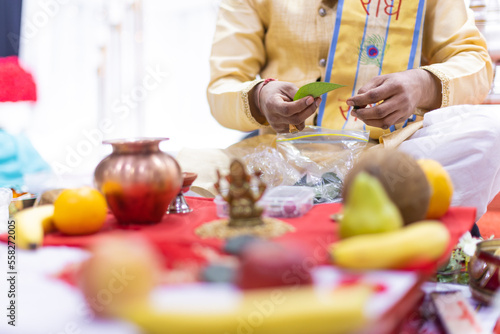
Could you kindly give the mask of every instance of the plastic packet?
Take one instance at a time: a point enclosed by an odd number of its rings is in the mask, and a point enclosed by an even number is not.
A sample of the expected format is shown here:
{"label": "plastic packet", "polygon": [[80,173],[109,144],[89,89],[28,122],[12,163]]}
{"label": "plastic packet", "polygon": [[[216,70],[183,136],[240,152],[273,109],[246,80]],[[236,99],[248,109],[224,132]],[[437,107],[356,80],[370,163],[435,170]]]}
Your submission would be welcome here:
{"label": "plastic packet", "polygon": [[290,218],[302,216],[312,208],[314,193],[312,189],[308,187],[278,186],[268,191],[263,197],[260,204],[264,209],[264,214],[270,217],[286,218]]}
{"label": "plastic packet", "polygon": [[369,132],[365,131],[345,130],[334,130],[313,126],[308,126],[303,131],[295,133],[285,133],[277,135],[277,149],[292,166],[301,173],[301,178],[295,185],[301,186],[305,185],[313,187],[316,193],[315,203],[340,201],[343,182],[346,175],[353,165],[359,154],[364,150],[369,139]]}
{"label": "plastic packet", "polygon": [[292,185],[301,178],[301,173],[294,168],[294,166],[288,163],[285,158],[276,148],[261,144],[252,151],[243,157],[243,161],[247,168],[249,173],[261,172],[260,179],[270,188],[271,188],[281,185]]}
{"label": "plastic packet", "polygon": [[261,171],[263,180],[270,187],[281,185],[309,186],[313,188],[315,192],[314,203],[336,202],[341,200],[341,193],[344,179],[347,173],[352,167],[356,159],[365,148],[369,139],[369,132],[365,131],[343,130],[334,130],[313,126],[308,126],[302,132],[278,134],[276,138],[276,148],[258,146],[252,153],[245,155],[244,160],[250,172]]}

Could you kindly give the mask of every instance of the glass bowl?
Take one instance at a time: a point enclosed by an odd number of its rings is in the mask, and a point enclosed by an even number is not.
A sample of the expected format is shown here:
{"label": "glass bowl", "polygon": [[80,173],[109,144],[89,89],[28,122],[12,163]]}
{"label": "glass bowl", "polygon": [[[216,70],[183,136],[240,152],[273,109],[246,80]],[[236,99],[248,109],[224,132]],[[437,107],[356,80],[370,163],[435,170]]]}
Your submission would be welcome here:
{"label": "glass bowl", "polygon": [[470,279],[469,284],[470,290],[474,298],[479,301],[486,304],[490,304],[494,297],[499,285],[500,255],[494,255],[497,250],[500,249],[500,239],[491,239],[489,240],[482,241],[477,244],[475,253],[471,258],[468,266],[468,270]]}

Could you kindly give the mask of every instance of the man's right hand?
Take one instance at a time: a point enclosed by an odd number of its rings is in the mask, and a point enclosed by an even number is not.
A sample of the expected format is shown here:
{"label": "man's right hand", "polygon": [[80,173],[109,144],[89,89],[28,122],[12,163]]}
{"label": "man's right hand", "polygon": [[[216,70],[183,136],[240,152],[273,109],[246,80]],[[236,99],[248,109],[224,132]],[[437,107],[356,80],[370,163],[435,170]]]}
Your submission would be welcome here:
{"label": "man's right hand", "polygon": [[[253,103],[252,109],[252,114],[257,121],[264,124],[266,120],[276,132],[280,133],[289,131],[289,125],[295,125],[300,132],[305,126],[305,120],[313,114],[321,102],[321,97],[315,98],[308,96],[293,102],[293,97],[298,90],[297,86],[288,82],[272,81],[261,87],[262,83],[256,85],[252,91],[250,98]],[[259,89],[260,91],[260,102],[259,99]]]}

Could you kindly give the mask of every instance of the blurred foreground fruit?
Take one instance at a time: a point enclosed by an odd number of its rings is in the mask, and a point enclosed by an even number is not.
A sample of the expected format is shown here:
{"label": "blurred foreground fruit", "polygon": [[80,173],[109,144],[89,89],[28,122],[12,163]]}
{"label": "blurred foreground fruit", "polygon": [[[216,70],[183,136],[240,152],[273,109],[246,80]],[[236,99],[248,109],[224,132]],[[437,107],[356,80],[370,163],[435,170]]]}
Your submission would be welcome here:
{"label": "blurred foreground fruit", "polygon": [[116,314],[120,308],[132,304],[141,303],[149,298],[149,293],[158,282],[160,270],[160,260],[155,250],[142,238],[122,235],[99,237],[91,248],[92,255],[81,267],[79,284],[91,309],[99,316],[108,316]]}
{"label": "blurred foreground fruit", "polygon": [[331,250],[332,259],[335,264],[342,267],[356,269],[398,269],[407,267],[416,264],[428,263],[437,260],[444,253],[448,246],[450,238],[449,232],[446,227],[440,221],[422,221],[416,222],[397,231],[368,235],[361,235],[342,240],[332,245]]}
{"label": "blurred foreground fruit", "polygon": [[409,224],[413,222],[425,219],[429,203],[430,195],[430,188],[425,175],[415,159],[409,155],[394,149],[373,149],[365,152],[347,175],[344,182],[343,199],[348,198],[350,185],[354,178],[359,172],[364,171],[371,175],[376,177],[382,184],[389,197],[400,211],[405,225]]}
{"label": "blurred foreground fruit", "polygon": [[297,285],[311,284],[312,280],[308,266],[304,267],[304,262],[305,256],[298,246],[284,245],[269,241],[254,241],[247,245],[240,256],[241,264],[236,278],[237,284],[241,289],[253,289]]}
{"label": "blurred foreground fruit", "polygon": [[107,211],[107,205],[104,196],[96,189],[89,187],[82,187],[74,189],[67,189],[63,190],[54,202],[54,226],[61,232],[68,235],[79,235],[95,233],[101,229],[106,219]]}
{"label": "blurred foreground fruit", "polygon": [[39,247],[43,244],[43,240],[44,234],[49,232],[54,229],[53,223],[54,205],[43,205],[41,206],[28,208],[18,212],[13,216],[15,223],[15,242],[18,247],[26,249],[35,249]]}
{"label": "blurred foreground fruit", "polygon": [[[368,299],[374,294],[373,287],[359,284],[335,289],[330,288],[321,290],[309,287],[266,289],[247,291],[235,300],[234,304],[221,310],[208,309],[200,310],[196,306],[191,310],[155,309],[153,305],[142,305],[122,310],[121,317],[140,326],[144,334],[163,334],[167,333],[182,334],[216,334],[229,333],[278,334],[282,333],[291,334],[345,334],[358,332],[368,321],[365,315],[365,310]],[[197,304],[195,299],[192,304]],[[204,304],[200,298],[200,304]]]}
{"label": "blurred foreground fruit", "polygon": [[403,221],[400,213],[398,209],[388,196],[378,179],[365,172],[359,172],[350,184],[349,195],[345,203],[343,217],[340,222],[339,231],[341,238],[345,238],[363,234],[369,234],[385,232],[396,230],[402,227]]}
{"label": "blurred foreground fruit", "polygon": [[215,283],[227,283],[232,284],[234,283],[236,270],[234,266],[223,264],[210,264],[204,268],[201,272],[200,276],[202,281],[206,282]]}
{"label": "blurred foreground fruit", "polygon": [[430,201],[426,217],[428,219],[437,219],[443,216],[448,210],[450,206],[453,194],[453,184],[449,175],[440,163],[434,160],[428,159],[419,159],[418,163],[424,172],[431,188],[431,194]]}
{"label": "blurred foreground fruit", "polygon": [[242,235],[234,237],[227,239],[225,244],[224,247],[224,251],[229,254],[238,256],[242,254],[245,247],[254,242],[261,240],[260,238],[252,235]]}

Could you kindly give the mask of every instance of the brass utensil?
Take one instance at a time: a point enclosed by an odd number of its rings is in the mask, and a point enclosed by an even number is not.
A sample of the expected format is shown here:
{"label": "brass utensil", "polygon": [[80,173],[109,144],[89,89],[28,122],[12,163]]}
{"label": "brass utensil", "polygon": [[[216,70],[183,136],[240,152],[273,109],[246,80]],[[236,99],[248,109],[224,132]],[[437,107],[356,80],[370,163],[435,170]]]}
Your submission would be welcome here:
{"label": "brass utensil", "polygon": [[183,178],[183,182],[182,187],[178,194],[170,204],[167,213],[170,214],[183,214],[188,213],[193,211],[187,203],[183,194],[188,191],[190,187],[197,177],[197,173],[191,173],[183,172],[182,174]]}

